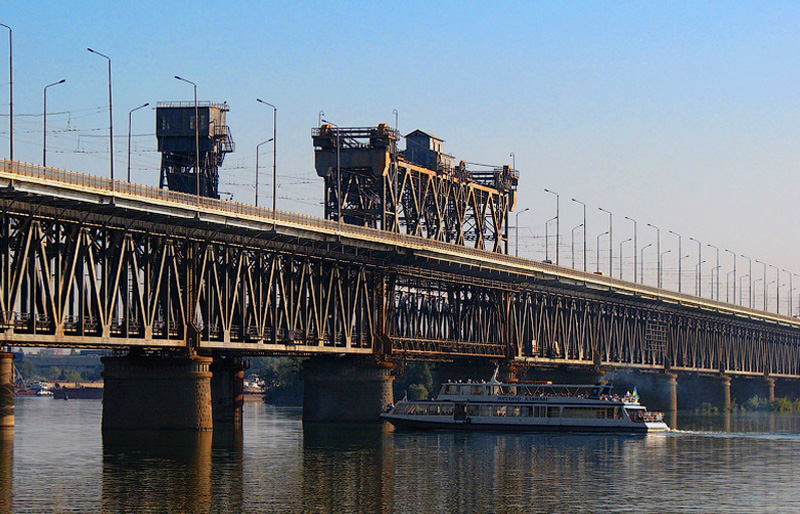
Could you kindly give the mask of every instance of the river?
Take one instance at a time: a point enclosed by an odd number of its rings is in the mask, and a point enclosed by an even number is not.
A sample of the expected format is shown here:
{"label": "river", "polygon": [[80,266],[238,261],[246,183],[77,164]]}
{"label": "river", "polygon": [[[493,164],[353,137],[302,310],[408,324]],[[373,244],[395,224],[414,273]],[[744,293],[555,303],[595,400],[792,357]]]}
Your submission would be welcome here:
{"label": "river", "polygon": [[99,400],[62,401],[35,397],[17,399],[15,433],[0,438],[0,512],[39,513],[81,512],[236,513],[458,513],[792,513],[800,511],[800,416],[793,414],[740,414],[696,417],[680,415],[672,421],[679,429],[666,434],[622,435],[427,432],[395,431],[383,424],[302,424],[300,409],[274,407],[255,402],[244,404],[244,430],[225,430],[196,434],[134,433],[119,437],[103,436],[100,427],[102,404]]}

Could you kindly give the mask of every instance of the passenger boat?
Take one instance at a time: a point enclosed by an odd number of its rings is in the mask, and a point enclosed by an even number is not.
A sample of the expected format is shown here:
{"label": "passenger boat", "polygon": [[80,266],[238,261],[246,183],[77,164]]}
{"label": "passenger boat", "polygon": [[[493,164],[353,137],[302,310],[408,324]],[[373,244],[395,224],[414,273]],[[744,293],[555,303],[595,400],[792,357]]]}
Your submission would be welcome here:
{"label": "passenger boat", "polygon": [[636,390],[621,397],[613,394],[611,385],[560,385],[547,382],[498,382],[497,371],[489,382],[449,382],[444,384],[435,400],[411,401],[403,400],[390,407],[379,417],[401,428],[434,429],[543,431],[558,431],[651,432],[669,430],[660,412],[648,412],[639,402]]}

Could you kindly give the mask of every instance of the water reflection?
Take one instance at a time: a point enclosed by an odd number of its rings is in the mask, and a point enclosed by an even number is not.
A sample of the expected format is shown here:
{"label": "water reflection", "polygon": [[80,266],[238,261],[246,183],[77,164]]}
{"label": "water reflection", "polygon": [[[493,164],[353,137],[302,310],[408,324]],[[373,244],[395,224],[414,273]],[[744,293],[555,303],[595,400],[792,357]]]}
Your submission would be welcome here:
{"label": "water reflection", "polygon": [[211,511],[212,440],[213,432],[181,431],[106,431],[103,437],[102,509],[107,512],[149,511],[154,512],[188,512],[203,513]]}
{"label": "water reflection", "polygon": [[305,423],[303,427],[302,492],[303,512],[356,512],[389,513],[393,512],[394,471],[391,432],[387,425],[376,423],[346,424],[330,423]]}
{"label": "water reflection", "polygon": [[0,429],[0,514],[11,514],[13,505],[12,499],[13,483],[13,463],[14,441],[14,427],[5,427]]}

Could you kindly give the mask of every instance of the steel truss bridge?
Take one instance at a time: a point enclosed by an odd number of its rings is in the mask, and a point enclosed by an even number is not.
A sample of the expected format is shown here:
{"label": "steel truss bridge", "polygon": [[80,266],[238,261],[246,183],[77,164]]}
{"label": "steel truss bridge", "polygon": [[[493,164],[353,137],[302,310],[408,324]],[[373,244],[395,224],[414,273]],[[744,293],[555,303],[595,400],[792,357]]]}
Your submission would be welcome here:
{"label": "steel truss bridge", "polygon": [[310,355],[327,353],[371,355],[380,359],[473,357],[515,361],[531,365],[599,366],[792,378],[800,378],[800,320],[476,248],[179,193],[10,161],[0,161],[0,345],[120,348],[177,348],[250,354]]}

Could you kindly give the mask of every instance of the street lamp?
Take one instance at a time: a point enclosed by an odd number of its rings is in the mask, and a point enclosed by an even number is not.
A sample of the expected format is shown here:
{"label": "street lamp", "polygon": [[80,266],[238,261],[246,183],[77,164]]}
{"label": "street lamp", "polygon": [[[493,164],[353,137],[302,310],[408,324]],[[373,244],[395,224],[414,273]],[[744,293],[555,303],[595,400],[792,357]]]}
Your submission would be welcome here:
{"label": "street lamp", "polygon": [[[720,276],[719,267],[720,269],[719,258],[719,248],[714,245],[707,244],[707,246],[716,250],[716,265],[714,269],[716,270],[716,279],[717,277],[716,286],[716,300],[719,301]],[[714,283],[713,276],[714,276],[712,272],[712,299],[714,298],[713,291]]]}
{"label": "street lamp", "polygon": [[780,302],[780,269],[776,266],[770,265],[771,268],[775,269],[776,273],[776,314],[780,314],[779,308]]}
{"label": "street lamp", "polygon": [[702,278],[701,272],[702,264],[706,262],[706,260],[701,260],[703,261],[699,261],[695,268],[696,268],[695,272],[696,278],[696,296],[701,296],[701,276]]}
{"label": "street lamp", "polygon": [[515,226],[515,256],[518,256],[518,252],[519,232],[519,216],[523,213],[530,210],[529,208],[526,208],[521,211],[515,214],[515,221],[516,219]]}
{"label": "street lamp", "polygon": [[113,135],[113,119],[112,96],[112,71],[111,58],[108,56],[91,48],[87,48],[88,51],[101,57],[105,58],[108,62],[108,86],[109,108],[109,134],[110,156],[110,168],[111,190],[114,191],[114,158]]}
{"label": "street lamp", "polygon": [[572,201],[576,203],[581,204],[583,207],[583,261],[584,261],[583,270],[584,272],[588,271],[587,264],[587,237],[586,239],[587,231],[586,204],[572,197]]}
{"label": "street lamp", "polygon": [[255,181],[255,203],[256,208],[258,205],[258,196],[259,174],[259,150],[261,146],[268,143],[273,142],[273,138],[271,138],[258,144],[257,143],[256,152],[256,158]]}
{"label": "street lamp", "polygon": [[[733,282],[734,286],[733,291],[733,297],[732,302],[735,306],[736,302],[736,287],[737,279],[736,281],[737,271],[737,254],[725,248],[724,251],[732,255],[733,259]],[[728,301],[728,296],[729,292],[727,283],[726,285],[726,301]]]}
{"label": "street lamp", "polygon": [[516,170],[515,159],[515,153],[511,151],[510,156],[512,159],[512,170]]}
{"label": "street lamp", "polygon": [[681,292],[682,286],[682,262],[683,258],[682,249],[682,239],[681,235],[671,230],[668,232],[678,237],[678,292]]}
{"label": "street lamp", "polygon": [[146,107],[150,105],[148,102],[133,109],[129,111],[128,141],[128,145],[127,172],[127,182],[130,183],[131,181],[131,142],[132,120],[132,113],[136,111]]}
{"label": "street lamp", "polygon": [[702,286],[701,282],[702,276],[702,265],[705,261],[702,260],[702,243],[694,238],[690,237],[689,239],[694,242],[698,243],[698,264],[696,268],[696,296],[702,296]]}
{"label": "street lamp", "polygon": [[640,283],[644,284],[644,254],[646,249],[653,246],[653,243],[650,243],[640,249]]}
{"label": "street lamp", "polygon": [[571,232],[571,246],[572,264],[572,268],[575,269],[575,261],[574,248],[575,230],[576,230],[584,226],[583,222],[581,224],[573,228]]}
{"label": "street lamp", "polygon": [[634,271],[633,276],[634,283],[636,283],[637,277],[637,258],[638,242],[638,238],[637,221],[627,216],[623,217],[633,223],[633,267]]}
{"label": "street lamp", "polygon": [[321,126],[322,122],[322,119],[325,114],[323,110],[320,110],[318,113],[318,126]]}
{"label": "street lamp", "polygon": [[199,206],[201,193],[200,188],[200,163],[199,138],[199,115],[197,97],[197,87],[196,83],[176,75],[173,77],[178,80],[189,84],[193,86],[195,119],[195,131],[196,153],[195,171],[196,173],[196,192],[198,204]]}
{"label": "street lamp", "polygon": [[789,295],[787,307],[788,307],[788,315],[792,317],[793,307],[792,299],[793,293],[793,288],[792,273],[786,269],[782,269],[783,272],[787,273],[789,280]]}
{"label": "street lamp", "polygon": [[657,252],[657,287],[662,288],[662,280],[661,261],[660,254],[661,256],[660,245],[660,228],[650,223],[647,223],[647,226],[654,228],[657,232],[657,248],[656,246]]}
{"label": "street lamp", "polygon": [[[620,242],[619,261],[619,277],[621,281],[623,278],[623,245],[626,243],[630,242],[634,239],[633,238],[629,238],[625,240]],[[635,266],[634,268],[634,278],[635,276]]]}
{"label": "street lamp", "polygon": [[[277,109],[274,105],[261,99],[257,98],[256,101],[273,109],[273,135],[272,139],[273,143],[273,199],[272,209],[273,213],[273,219],[275,221],[276,211],[277,185],[276,156],[277,141],[276,137]],[[275,228],[275,224],[273,220],[273,230]]]}
{"label": "street lamp", "polygon": [[[752,259],[743,255],[739,255],[743,258],[748,260],[748,295],[748,307],[751,308],[753,307],[752,282]],[[743,298],[744,294],[740,284],[740,294],[741,302],[743,305]]]}
{"label": "street lamp", "polygon": [[662,285],[658,287],[663,287],[663,256],[669,253],[671,253],[672,249],[669,249],[659,254],[659,272],[658,270],[659,275],[658,282]]}
{"label": "street lamp", "polygon": [[[766,281],[762,278],[758,278],[753,281],[753,286],[755,287],[757,283],[763,281],[766,285]],[[766,295],[764,298],[766,299]],[[766,308],[763,309],[766,310]]]}
{"label": "street lamp", "polygon": [[322,121],[335,127],[336,129],[337,160],[337,218],[338,230],[341,230],[342,219],[341,212],[341,170],[340,151],[341,147],[340,140],[340,130],[339,126],[324,119]]}
{"label": "street lamp", "polygon": [[14,161],[13,150],[14,133],[13,130],[13,121],[14,117],[13,110],[13,69],[12,30],[10,26],[0,23],[1,26],[9,30],[9,136],[9,160]]}
{"label": "street lamp", "polygon": [[764,285],[763,306],[764,304],[763,310],[766,311],[767,309],[767,264],[763,262],[756,259],[755,262],[763,265],[763,281]]}
{"label": "street lamp", "polygon": [[546,188],[545,187],[544,191],[551,194],[555,195],[556,199],[556,214],[555,218],[556,222],[556,265],[559,265],[559,258],[560,236],[560,198],[559,194]]}
{"label": "street lamp", "polygon": [[612,276],[613,264],[613,216],[611,212],[600,207],[599,210],[608,214],[609,216],[609,228],[608,232],[609,236],[609,276]]}
{"label": "street lamp", "polygon": [[600,239],[601,237],[609,234],[609,231],[605,231],[597,236],[596,251],[597,253],[596,260],[597,271],[599,274],[600,270]]}
{"label": "street lamp", "polygon": [[551,222],[557,220],[557,217],[554,217],[546,221],[545,226],[545,247],[546,253],[545,258],[545,262],[552,263],[552,262],[549,258],[549,226]]}
{"label": "street lamp", "polygon": [[46,152],[47,120],[47,89],[53,86],[61,84],[67,81],[65,79],[60,79],[62,80],[46,85],[43,90],[43,155],[42,166],[46,168]]}

